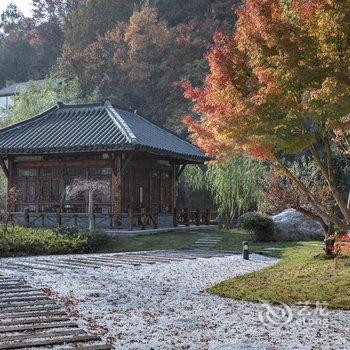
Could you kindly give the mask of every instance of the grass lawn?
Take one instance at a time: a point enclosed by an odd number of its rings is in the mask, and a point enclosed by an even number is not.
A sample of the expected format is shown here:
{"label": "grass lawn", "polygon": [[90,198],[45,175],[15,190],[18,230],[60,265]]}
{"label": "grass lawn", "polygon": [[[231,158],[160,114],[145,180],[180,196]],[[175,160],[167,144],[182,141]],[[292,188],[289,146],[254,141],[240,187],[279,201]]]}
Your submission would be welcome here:
{"label": "grass lawn", "polygon": [[[168,249],[186,249],[193,248],[196,240],[200,238],[200,234],[204,234],[211,233],[222,237],[222,240],[215,245],[213,249],[236,251],[242,251],[242,241],[250,241],[250,235],[243,231],[239,230],[214,230],[210,231],[197,231],[177,232],[159,233],[152,235],[124,237],[119,239],[109,246],[101,248],[100,252],[112,252],[135,251],[145,250]],[[284,248],[294,246],[296,242],[283,242],[261,243],[256,243],[250,242],[250,250],[253,252],[257,252],[269,256],[280,257]],[[269,248],[278,249],[276,250],[269,250]]]}
{"label": "grass lawn", "polygon": [[119,238],[112,244],[102,248],[99,252],[103,252],[107,253],[114,252],[140,251],[145,250],[172,249],[182,249],[191,248],[194,244],[198,237],[198,233],[194,232],[187,232],[183,233],[177,232],[170,232],[168,233],[159,233],[151,235],[124,237]]}
{"label": "grass lawn", "polygon": [[300,242],[294,246],[288,247],[282,251],[282,261],[276,265],[247,275],[237,277],[220,283],[216,285],[209,290],[211,293],[226,297],[242,300],[253,301],[267,300],[276,303],[286,303],[291,304],[299,302],[307,302],[316,303],[316,301],[324,301],[328,303],[330,308],[335,308],[350,309],[350,258],[332,260],[324,257],[322,244],[313,242]]}
{"label": "grass lawn", "polygon": [[[324,258],[323,243],[315,241],[309,242],[281,242],[259,243],[252,242],[248,233],[238,230],[214,230],[210,233],[223,238],[213,249],[237,251],[242,251],[242,241],[250,241],[250,251],[263,254],[269,256],[281,258],[281,262],[273,266],[247,275],[237,277],[220,283],[209,290],[211,293],[226,297],[251,301],[267,300],[277,303],[288,303],[326,301],[330,307],[337,308],[350,309],[350,259],[340,259],[336,260]],[[193,248],[195,242],[204,232],[193,231],[182,233],[178,232],[160,233],[154,235],[123,238],[103,250],[105,252],[113,252],[164,249],[180,249]]]}

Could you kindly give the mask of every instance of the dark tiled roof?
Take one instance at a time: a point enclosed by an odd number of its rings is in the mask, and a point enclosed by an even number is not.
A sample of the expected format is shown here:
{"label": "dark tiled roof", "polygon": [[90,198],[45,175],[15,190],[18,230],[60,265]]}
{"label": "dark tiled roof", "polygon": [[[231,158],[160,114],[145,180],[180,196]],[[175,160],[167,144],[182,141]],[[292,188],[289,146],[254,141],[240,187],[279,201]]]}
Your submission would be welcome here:
{"label": "dark tiled roof", "polygon": [[[32,81],[17,83],[10,85],[2,89],[0,89],[0,97],[11,96],[19,94],[20,92],[26,90],[32,83],[36,88],[41,88],[46,84],[47,80],[34,80],[36,81]],[[55,83],[58,85],[62,83],[67,79],[64,78],[58,78]]]}
{"label": "dark tiled roof", "polygon": [[64,105],[60,103],[39,115],[25,121],[0,130],[0,154],[27,154],[40,153],[119,150],[137,150],[171,156],[191,161],[201,162],[208,159],[202,151],[187,141],[167,130],[152,123],[136,113],[118,108],[113,107],[110,101],[100,104],[76,105]]}

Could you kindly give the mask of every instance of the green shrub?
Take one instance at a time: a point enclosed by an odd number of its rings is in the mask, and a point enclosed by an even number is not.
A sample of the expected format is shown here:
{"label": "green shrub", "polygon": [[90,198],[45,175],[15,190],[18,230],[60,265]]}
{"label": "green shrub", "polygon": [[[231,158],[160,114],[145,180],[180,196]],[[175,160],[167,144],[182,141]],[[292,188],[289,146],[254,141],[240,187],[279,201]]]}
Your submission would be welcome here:
{"label": "green shrub", "polygon": [[86,248],[84,252],[86,253],[95,252],[104,247],[108,246],[108,244],[111,244],[114,240],[112,237],[100,231],[92,231],[92,232],[87,230],[80,233],[79,232],[80,237],[84,239],[86,243]]}
{"label": "green shrub", "polygon": [[74,236],[76,236],[79,232],[78,228],[76,226],[64,225],[63,225],[58,227],[53,230],[54,232],[55,233],[59,235]]}
{"label": "green shrub", "polygon": [[94,252],[111,242],[113,239],[105,234],[100,232],[78,232],[74,233],[70,231],[67,233],[50,230],[39,230],[17,226],[16,226],[6,232],[0,231],[0,256],[28,255],[55,254],[89,253]]}
{"label": "green shrub", "polygon": [[274,233],[274,224],[272,219],[260,213],[254,212],[247,212],[239,217],[237,221],[237,227],[244,229],[248,231],[252,234],[253,238],[256,242],[267,242],[275,240]]}

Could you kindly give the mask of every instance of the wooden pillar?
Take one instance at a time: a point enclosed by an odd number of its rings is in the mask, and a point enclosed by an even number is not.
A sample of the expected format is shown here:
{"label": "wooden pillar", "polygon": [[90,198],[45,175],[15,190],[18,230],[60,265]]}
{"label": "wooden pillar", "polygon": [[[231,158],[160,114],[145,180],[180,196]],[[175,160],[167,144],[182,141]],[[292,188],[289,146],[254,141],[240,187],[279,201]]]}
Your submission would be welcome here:
{"label": "wooden pillar", "polygon": [[29,209],[25,209],[24,211],[24,215],[23,213],[24,217],[25,227],[28,228],[29,228],[30,224]]}
{"label": "wooden pillar", "polygon": [[131,208],[129,208],[128,211],[128,230],[131,231],[133,230],[133,212]]}
{"label": "wooden pillar", "polygon": [[15,210],[15,202],[16,198],[15,197],[15,193],[13,192],[14,184],[14,158],[9,156],[8,159],[8,187],[7,185],[8,197],[7,208],[8,212],[14,212]]}
{"label": "wooden pillar", "polygon": [[176,206],[173,210],[173,226],[176,227],[178,226],[178,216],[177,209]]}
{"label": "wooden pillar", "polygon": [[153,217],[153,228],[156,229],[158,228],[158,224],[159,218],[158,210],[156,210]]}
{"label": "wooden pillar", "polygon": [[57,225],[59,228],[62,224],[62,221],[61,208],[57,208],[56,211],[56,217]]}
{"label": "wooden pillar", "polygon": [[189,226],[190,224],[189,214],[189,210],[190,209],[186,208],[184,210],[184,220],[185,226]]}
{"label": "wooden pillar", "polygon": [[2,156],[0,156],[0,165],[7,179],[9,178],[9,175],[8,168]]}
{"label": "wooden pillar", "polygon": [[177,189],[176,184],[177,181],[176,180],[178,166],[176,164],[172,164],[172,168],[171,185],[171,201],[173,213],[175,213],[175,212],[177,208],[176,199],[177,199],[176,192]]}
{"label": "wooden pillar", "polygon": [[206,225],[210,225],[210,210],[208,209],[206,209],[205,218],[205,223]]}
{"label": "wooden pillar", "polygon": [[122,209],[121,197],[121,155],[117,153],[116,152],[114,159],[111,161],[113,162],[112,167],[113,170],[112,175],[112,195],[113,211],[115,226],[117,227],[121,226],[121,207]]}
{"label": "wooden pillar", "polygon": [[140,219],[141,225],[141,229],[144,230],[146,229],[146,223],[147,219],[146,210],[145,208],[141,208],[141,214]]}
{"label": "wooden pillar", "polygon": [[199,209],[196,209],[195,215],[196,219],[196,226],[200,226],[200,213]]}

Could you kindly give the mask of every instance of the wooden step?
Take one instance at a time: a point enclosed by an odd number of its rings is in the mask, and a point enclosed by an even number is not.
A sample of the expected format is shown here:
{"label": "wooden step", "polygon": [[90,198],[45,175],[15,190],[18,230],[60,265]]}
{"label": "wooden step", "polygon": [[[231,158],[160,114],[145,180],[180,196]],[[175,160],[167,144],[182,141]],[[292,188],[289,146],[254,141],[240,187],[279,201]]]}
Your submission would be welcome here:
{"label": "wooden step", "polygon": [[93,335],[74,335],[72,336],[62,337],[58,337],[54,338],[38,340],[34,339],[34,340],[30,338],[16,342],[12,342],[9,344],[0,344],[0,350],[18,349],[23,348],[33,347],[48,346],[63,344],[69,343],[73,343],[91,341],[97,341],[101,339],[99,336]]}

